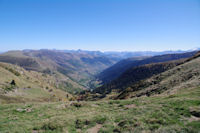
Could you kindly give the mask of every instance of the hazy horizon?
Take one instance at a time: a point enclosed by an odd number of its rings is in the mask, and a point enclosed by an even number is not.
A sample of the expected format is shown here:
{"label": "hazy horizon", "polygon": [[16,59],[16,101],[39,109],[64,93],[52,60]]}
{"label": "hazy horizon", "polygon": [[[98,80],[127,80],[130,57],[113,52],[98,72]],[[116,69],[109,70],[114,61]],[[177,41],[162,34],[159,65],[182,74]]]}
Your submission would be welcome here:
{"label": "hazy horizon", "polygon": [[154,50],[150,50],[140,51],[142,50],[138,51],[126,51],[128,50],[123,51],[115,50],[116,51],[112,50],[103,51],[101,50],[95,50],[79,49],[54,49],[56,48],[50,49],[46,48],[36,49],[25,49],[27,48],[23,49],[13,49],[2,51],[0,51],[2,54],[2,52],[17,51],[32,50],[50,50],[65,51],[80,51],[78,50],[82,51],[86,51],[97,52],[104,52],[102,53],[111,52],[165,52],[170,51],[175,52],[180,51],[184,52],[189,51],[200,50],[200,47],[195,47],[197,48],[185,49],[178,49],[172,50],[168,49],[164,50],[156,50],[158,51]]}

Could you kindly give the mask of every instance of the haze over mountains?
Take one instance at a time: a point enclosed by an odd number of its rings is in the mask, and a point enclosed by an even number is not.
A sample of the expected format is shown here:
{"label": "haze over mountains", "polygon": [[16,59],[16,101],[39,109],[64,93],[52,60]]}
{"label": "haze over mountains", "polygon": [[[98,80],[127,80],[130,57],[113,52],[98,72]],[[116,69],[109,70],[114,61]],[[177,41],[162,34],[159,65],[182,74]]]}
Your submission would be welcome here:
{"label": "haze over mountains", "polygon": [[[200,50],[200,48],[192,48],[194,49],[184,50],[174,50],[158,51],[104,51],[106,52],[98,51],[94,51],[84,50],[78,49],[80,50],[64,50],[48,49],[42,49],[40,50],[47,50],[60,52],[73,53],[78,53],[94,55],[103,56],[108,56],[112,58],[122,59],[131,58],[129,57],[148,56],[153,56],[166,54],[181,53],[187,52],[196,51]],[[27,51],[25,52],[32,51],[37,51],[39,50],[26,49],[24,50],[20,50],[23,51]],[[9,51],[7,51],[0,51],[0,53],[5,53]],[[13,50],[8,50],[11,51]],[[19,49],[18,51],[20,51]]]}
{"label": "haze over mountains", "polygon": [[[126,70],[127,70],[131,67],[134,67],[146,64],[161,62],[185,58],[193,56],[195,52],[184,53],[184,51],[175,51],[153,52],[109,52],[89,51],[77,50],[79,51],[67,50],[47,50],[33,50],[13,51],[9,51],[4,53],[0,55],[0,61],[17,65],[22,67],[27,70],[31,70],[48,74],[54,74],[54,72],[60,73],[64,75],[71,80],[75,82],[84,88],[89,88],[98,84],[97,81],[105,83],[114,80]],[[149,57],[159,54],[165,54],[167,53],[182,53],[184,54],[165,55],[161,56]]]}
{"label": "haze over mountains", "polygon": [[[96,92],[102,92],[106,93],[105,89],[110,91],[114,88],[126,88],[127,84],[147,78],[171,68],[179,64],[175,62],[166,64],[158,64],[164,62],[182,59],[186,58],[191,57],[195,55],[196,51],[192,52],[175,51],[153,52],[110,52],[88,51],[80,50],[76,51],[70,50],[33,50],[13,51],[9,51],[4,53],[0,55],[0,62],[9,63],[24,68],[25,70],[38,72],[52,76],[56,81],[57,86],[62,90],[66,91],[70,93],[75,93],[80,92],[84,90],[94,90],[94,88]],[[143,71],[141,66],[152,63],[158,63],[149,67],[144,66]],[[164,54],[166,53],[177,53],[175,54]],[[150,71],[144,74],[142,74],[146,71]],[[158,54],[162,55],[154,56]]]}

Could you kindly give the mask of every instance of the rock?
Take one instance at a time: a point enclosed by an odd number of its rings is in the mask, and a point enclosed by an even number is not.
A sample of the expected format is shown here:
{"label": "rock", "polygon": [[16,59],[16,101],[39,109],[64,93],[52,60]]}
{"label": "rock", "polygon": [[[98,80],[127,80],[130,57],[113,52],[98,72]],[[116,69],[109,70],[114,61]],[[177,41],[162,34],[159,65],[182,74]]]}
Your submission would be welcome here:
{"label": "rock", "polygon": [[21,112],[32,112],[32,109],[31,108],[21,109],[23,108],[19,108],[17,109],[16,110],[16,111]]}
{"label": "rock", "polygon": [[200,117],[200,108],[196,107],[192,107],[194,108],[190,108],[190,112],[193,116],[198,117]]}
{"label": "rock", "polygon": [[20,108],[19,108],[17,109],[16,110],[16,111],[21,112],[25,112],[25,110]]}

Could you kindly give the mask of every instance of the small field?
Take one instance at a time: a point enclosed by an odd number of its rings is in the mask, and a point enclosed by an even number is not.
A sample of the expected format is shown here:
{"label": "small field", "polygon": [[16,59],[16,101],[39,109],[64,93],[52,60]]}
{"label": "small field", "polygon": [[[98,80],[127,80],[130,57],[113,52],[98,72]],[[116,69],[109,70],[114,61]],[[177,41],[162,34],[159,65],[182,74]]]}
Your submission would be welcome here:
{"label": "small field", "polygon": [[187,89],[181,89],[177,91],[173,94],[166,96],[143,97],[126,100],[118,100],[90,102],[71,102],[41,103],[12,104],[4,104],[0,105],[0,133],[24,133],[28,132],[35,133],[45,132],[50,133],[57,133],[61,132],[65,133],[82,132],[89,132],[93,133],[98,132],[102,133],[119,132],[166,132],[185,132],[198,133],[200,130],[200,88],[191,88]]}

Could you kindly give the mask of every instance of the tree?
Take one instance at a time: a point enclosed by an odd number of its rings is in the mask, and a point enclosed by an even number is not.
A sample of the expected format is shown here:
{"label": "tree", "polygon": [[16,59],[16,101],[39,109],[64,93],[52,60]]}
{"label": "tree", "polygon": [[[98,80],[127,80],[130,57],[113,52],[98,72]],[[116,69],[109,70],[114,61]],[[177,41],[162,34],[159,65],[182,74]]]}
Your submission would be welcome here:
{"label": "tree", "polygon": [[16,85],[15,80],[12,80],[10,84],[14,86]]}

